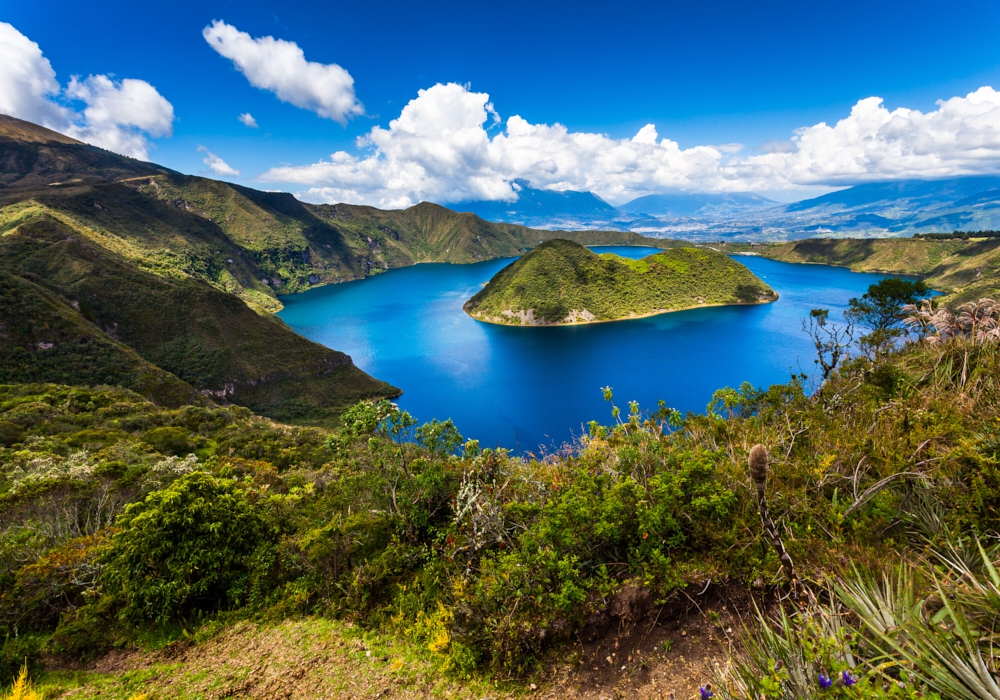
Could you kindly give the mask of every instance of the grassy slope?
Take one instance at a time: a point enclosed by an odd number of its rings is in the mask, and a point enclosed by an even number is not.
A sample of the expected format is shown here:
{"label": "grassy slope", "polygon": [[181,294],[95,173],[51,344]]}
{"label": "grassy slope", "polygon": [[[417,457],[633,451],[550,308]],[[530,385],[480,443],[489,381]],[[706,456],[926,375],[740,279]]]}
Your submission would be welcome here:
{"label": "grassy slope", "polygon": [[124,177],[171,172],[164,167],[122,156],[85,144],[40,126],[0,114],[0,187],[43,187],[53,183],[72,181],[116,180]]}
{"label": "grassy slope", "polygon": [[[22,293],[24,309],[40,304],[39,298],[60,298],[60,315],[53,324],[54,355],[68,344],[82,326],[103,335],[104,347],[126,345],[147,360],[173,372],[198,390],[217,399],[243,404],[263,414],[292,419],[323,419],[364,397],[394,395],[397,390],[364,374],[352,364],[349,357],[299,337],[271,315],[258,315],[235,296],[222,292],[194,277],[161,275],[139,269],[127,259],[97,245],[61,221],[43,214],[26,219],[0,237],[0,258],[3,268],[46,288],[33,299]],[[58,379],[68,383],[93,384],[93,369],[67,365],[51,375],[29,377],[34,380]],[[31,316],[15,316],[17,309],[4,307],[3,320],[18,327],[38,325]],[[14,356],[6,353],[0,366],[10,373]]]}
{"label": "grassy slope", "polygon": [[125,700],[137,693],[187,700],[233,697],[271,697],[348,699],[384,696],[391,687],[393,698],[468,697],[514,698],[523,694],[499,689],[486,678],[462,681],[439,672],[436,656],[425,648],[390,635],[360,631],[340,621],[311,617],[268,626],[242,623],[181,653],[176,648],[131,655],[114,664],[100,663],[91,671],[54,671],[42,675],[40,686],[48,698],[99,698]]}
{"label": "grassy slope", "polygon": [[148,362],[126,345],[115,340],[87,319],[63,298],[27,277],[16,276],[0,268],[0,305],[4,310],[0,325],[0,384],[48,381],[94,385],[120,385],[166,407],[198,402],[198,395],[192,386]]}
{"label": "grassy slope", "polygon": [[578,244],[562,240],[552,240],[538,246],[526,255],[502,270],[466,304],[466,310],[477,319],[519,325],[523,320],[517,313],[532,311],[535,322],[562,323],[574,311],[587,311],[593,317],[586,320],[610,320],[708,304],[741,304],[739,291],[744,291],[743,298],[773,297],[773,291],[744,266],[713,250],[698,248],[674,248],[637,261],[608,254],[598,255]]}
{"label": "grassy slope", "polygon": [[945,302],[951,304],[986,297],[995,297],[1000,286],[1000,240],[965,241],[957,240],[882,239],[876,240],[844,239],[807,239],[760,249],[761,254],[777,260],[800,263],[820,263],[845,266],[857,271],[881,271],[922,276],[933,287],[946,293]]}

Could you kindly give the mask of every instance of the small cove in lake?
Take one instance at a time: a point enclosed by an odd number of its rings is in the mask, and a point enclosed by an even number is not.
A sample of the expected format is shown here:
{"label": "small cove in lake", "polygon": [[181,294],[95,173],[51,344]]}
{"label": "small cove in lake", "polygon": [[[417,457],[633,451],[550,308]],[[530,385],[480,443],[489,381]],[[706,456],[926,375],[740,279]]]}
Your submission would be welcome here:
{"label": "small cove in lake", "polygon": [[[512,262],[512,258],[465,265],[433,263],[392,270],[361,281],[326,286],[281,299],[286,307],[278,315],[296,331],[310,339],[349,354],[359,368],[404,390],[397,403],[421,421],[452,418],[465,437],[478,439],[483,447],[499,446],[537,452],[540,444],[552,449],[580,434],[587,421],[611,422],[610,406],[601,399],[601,387],[612,386],[616,404],[627,411],[627,401],[637,400],[644,409],[654,408],[659,399],[682,411],[703,411],[715,389],[748,381],[758,387],[787,381],[793,373],[814,372],[814,349],[800,325],[812,308],[827,308],[838,321],[848,302],[887,275],[859,273],[836,267],[783,263],[753,256],[736,257],[780,295],[776,302],[762,305],[702,308],[610,323],[549,327],[515,327],[481,323],[466,315],[461,305],[498,271]],[[592,250],[639,258],[659,251],[640,247],[596,247]]]}

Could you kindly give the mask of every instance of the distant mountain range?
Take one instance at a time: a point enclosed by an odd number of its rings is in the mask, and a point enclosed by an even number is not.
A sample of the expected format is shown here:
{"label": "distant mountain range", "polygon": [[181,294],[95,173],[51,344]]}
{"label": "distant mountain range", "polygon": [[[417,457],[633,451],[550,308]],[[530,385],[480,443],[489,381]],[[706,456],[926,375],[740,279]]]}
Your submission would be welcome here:
{"label": "distant mountain range", "polygon": [[649,195],[638,198],[618,207],[619,210],[631,214],[658,217],[674,217],[703,216],[715,214],[729,214],[778,206],[779,203],[753,193],[722,193],[720,194],[681,194]]}
{"label": "distant mountain range", "polygon": [[557,228],[557,221],[613,221],[624,216],[621,211],[590,192],[541,190],[528,187],[525,181],[515,181],[515,186],[519,191],[517,200],[513,202],[495,201],[468,201],[448,206],[455,211],[473,213],[487,220],[531,226],[532,222],[539,221],[551,224],[545,228]]}
{"label": "distant mountain range", "polygon": [[695,240],[793,240],[817,236],[838,237],[877,237],[904,236],[921,233],[1000,229],[1000,176],[972,176],[942,180],[911,180],[865,184],[791,204],[782,204],[753,193],[663,194],[644,196],[615,207],[589,192],[553,192],[534,189],[521,182],[518,200],[511,202],[463,202],[453,206],[456,210],[473,212],[492,221],[515,223],[545,229],[602,229],[631,230],[648,235],[680,237]]}

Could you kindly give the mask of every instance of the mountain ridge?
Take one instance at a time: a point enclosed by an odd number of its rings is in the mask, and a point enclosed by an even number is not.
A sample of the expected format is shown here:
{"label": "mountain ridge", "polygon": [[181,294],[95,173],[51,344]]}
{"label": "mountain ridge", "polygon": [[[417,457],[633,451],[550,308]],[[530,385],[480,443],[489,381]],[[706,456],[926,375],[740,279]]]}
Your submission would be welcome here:
{"label": "mountain ridge", "polygon": [[461,203],[468,209],[490,213],[494,219],[528,224],[540,228],[614,228],[655,236],[677,236],[696,241],[725,240],[793,240],[819,236],[895,237],[921,233],[1000,229],[1000,176],[981,175],[929,180],[902,180],[863,184],[785,205],[751,193],[657,194],[642,196],[616,207],[603,203],[598,210],[587,206],[597,198],[589,192],[548,193],[522,185],[517,202]]}

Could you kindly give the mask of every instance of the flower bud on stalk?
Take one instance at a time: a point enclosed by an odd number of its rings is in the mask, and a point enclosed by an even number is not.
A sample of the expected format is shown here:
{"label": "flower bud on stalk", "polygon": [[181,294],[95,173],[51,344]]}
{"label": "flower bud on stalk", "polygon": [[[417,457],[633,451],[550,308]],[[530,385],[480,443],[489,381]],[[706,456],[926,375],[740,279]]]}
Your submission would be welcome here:
{"label": "flower bud on stalk", "polygon": [[764,532],[778,556],[783,570],[791,582],[793,589],[793,596],[798,597],[800,590],[800,584],[793,563],[784,546],[777,528],[769,514],[766,499],[766,484],[768,473],[768,456],[766,448],[760,444],[756,444],[750,451],[748,461],[749,472],[755,484],[758,507]]}

